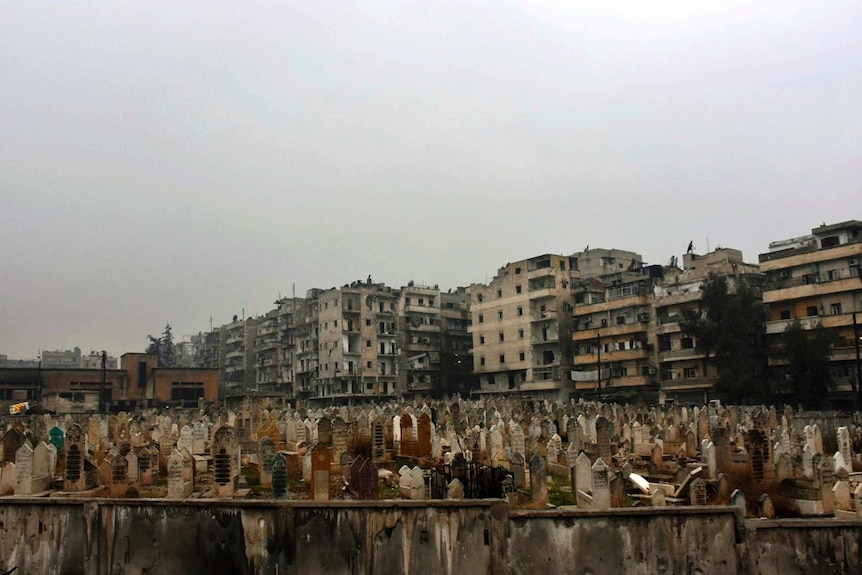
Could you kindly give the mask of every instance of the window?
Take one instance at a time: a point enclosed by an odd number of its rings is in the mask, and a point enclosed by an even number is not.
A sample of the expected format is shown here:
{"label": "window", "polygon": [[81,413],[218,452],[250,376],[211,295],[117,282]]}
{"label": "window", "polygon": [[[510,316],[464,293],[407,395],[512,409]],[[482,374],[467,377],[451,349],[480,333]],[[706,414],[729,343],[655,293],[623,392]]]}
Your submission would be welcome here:
{"label": "window", "polygon": [[618,316],[617,315],[616,320],[617,325],[623,325],[627,322],[625,322],[625,317],[623,316]]}
{"label": "window", "polygon": [[498,298],[502,298],[502,291],[503,290],[499,289],[497,291],[497,296]]}
{"label": "window", "polygon": [[519,360],[521,361],[525,361],[525,352],[521,351],[519,354]]}
{"label": "window", "polygon": [[523,310],[522,306],[518,306],[517,309],[517,315],[519,316],[523,316]]}
{"label": "window", "polygon": [[808,306],[806,312],[809,317],[818,315],[818,308],[815,306]]}
{"label": "window", "polygon": [[504,341],[504,334],[505,333],[501,332],[499,334],[499,341],[502,342]]}
{"label": "window", "polygon": [[484,323],[484,318],[483,314],[479,314],[478,319],[478,323]]}
{"label": "window", "polygon": [[405,297],[405,304],[407,305],[411,305],[411,298],[409,297]]}
{"label": "window", "polygon": [[369,327],[372,325],[371,319],[366,319],[365,321],[365,325]]}
{"label": "window", "polygon": [[787,320],[791,319],[791,315],[790,310],[781,310],[779,315],[781,320]]}
{"label": "window", "polygon": [[434,298],[429,298],[428,302],[428,306],[433,307],[434,305]]}
{"label": "window", "polygon": [[681,338],[681,349],[691,349],[694,347],[693,338],[689,336],[686,336]]}
{"label": "window", "polygon": [[484,356],[480,356],[480,365],[483,366],[485,365],[485,358]]}
{"label": "window", "polygon": [[516,267],[515,269],[515,273],[516,275],[520,275],[522,270],[521,269],[520,267]]}
{"label": "window", "polygon": [[560,260],[559,264],[559,268],[561,271],[565,271],[566,267],[565,261],[561,260]]}
{"label": "window", "polygon": [[498,311],[498,319],[501,320],[503,319],[503,311],[501,310],[502,311]]}
{"label": "window", "polygon": [[483,294],[479,293],[481,294],[477,294],[477,298],[478,302],[482,302],[483,300]]}
{"label": "window", "polygon": [[504,364],[505,362],[505,356],[504,354],[500,354],[499,358],[500,362],[500,364]]}
{"label": "window", "polygon": [[833,315],[841,314],[842,312],[841,303],[832,303],[830,306],[830,313]]}
{"label": "window", "polygon": [[367,382],[366,387],[367,390],[373,390],[373,382]]}
{"label": "window", "polygon": [[371,369],[373,364],[373,362],[371,361],[367,361],[367,368]]}
{"label": "window", "polygon": [[831,281],[832,281],[840,279],[841,271],[839,270],[831,270],[827,272],[826,271],[827,279]]}
{"label": "window", "polygon": [[689,367],[684,369],[684,377],[687,378],[693,378],[697,377],[696,371],[696,367]]}
{"label": "window", "polygon": [[516,292],[517,294],[521,294],[522,292],[522,286],[520,285],[516,285]]}
{"label": "window", "polygon": [[518,335],[519,339],[523,339],[524,337],[524,331],[523,329],[519,329],[518,331]]}
{"label": "window", "polygon": [[480,345],[484,344],[485,343],[485,339],[484,335],[480,335],[479,337],[479,341]]}
{"label": "window", "polygon": [[338,320],[334,320],[334,327],[337,328],[338,326]]}
{"label": "window", "polygon": [[821,239],[821,247],[824,248],[830,247],[834,247],[839,245],[839,236],[831,236]]}
{"label": "window", "polygon": [[418,305],[423,306],[424,304],[424,298],[419,298],[418,301]]}
{"label": "window", "polygon": [[372,346],[372,341],[370,340],[366,340],[366,346],[367,348],[371,348]]}

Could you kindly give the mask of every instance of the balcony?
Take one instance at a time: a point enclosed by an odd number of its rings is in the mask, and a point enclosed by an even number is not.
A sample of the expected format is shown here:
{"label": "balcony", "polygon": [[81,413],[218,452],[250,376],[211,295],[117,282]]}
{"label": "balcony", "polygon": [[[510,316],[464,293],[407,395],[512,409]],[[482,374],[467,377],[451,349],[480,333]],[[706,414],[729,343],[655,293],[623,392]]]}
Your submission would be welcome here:
{"label": "balcony", "polygon": [[548,298],[553,298],[556,296],[555,292],[555,288],[547,287],[538,287],[534,289],[530,287],[529,296],[531,300],[534,300]]}
{"label": "balcony", "polygon": [[697,352],[695,348],[687,348],[683,349],[659,351],[659,360],[663,362],[668,361],[695,360],[703,359],[704,355]]}
{"label": "balcony", "polygon": [[649,323],[633,322],[631,323],[610,325],[605,327],[597,327],[591,324],[587,327],[580,328],[572,334],[575,341],[594,340],[598,331],[602,337],[609,336],[607,337],[622,335],[641,333],[647,333]]}
{"label": "balcony", "polygon": [[766,323],[766,333],[769,335],[784,333],[790,325],[797,321],[799,322],[801,327],[806,330],[814,329],[821,321],[819,316],[812,316],[803,318],[783,320],[773,321]]}
{"label": "balcony", "polygon": [[765,290],[763,293],[763,303],[767,304],[791,300],[801,299],[846,292],[859,291],[862,287],[862,281],[857,277],[848,277],[835,280],[796,285],[784,288]]}

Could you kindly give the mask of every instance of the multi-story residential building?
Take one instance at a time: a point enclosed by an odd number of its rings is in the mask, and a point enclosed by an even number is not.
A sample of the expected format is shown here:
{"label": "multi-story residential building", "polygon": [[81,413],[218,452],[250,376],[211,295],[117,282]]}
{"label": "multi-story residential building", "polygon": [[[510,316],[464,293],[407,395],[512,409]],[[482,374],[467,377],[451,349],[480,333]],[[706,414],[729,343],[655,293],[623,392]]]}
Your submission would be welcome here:
{"label": "multi-story residential building", "polygon": [[200,332],[196,335],[189,336],[193,355],[191,367],[217,369],[219,366],[219,348],[220,334],[218,329],[207,332]]}
{"label": "multi-story residential building", "polygon": [[472,335],[469,329],[471,324],[470,309],[470,293],[468,288],[459,287],[440,294],[441,310],[440,378],[439,387],[432,392],[435,396],[459,393],[465,396],[478,388],[478,382],[473,372]]}
{"label": "multi-story residential building", "polygon": [[625,267],[603,275],[576,282],[573,291],[575,301],[572,321],[574,349],[572,378],[574,389],[582,393],[592,392],[618,400],[637,398],[643,400],[653,399],[656,395],[655,376],[656,371],[653,356],[655,333],[652,310],[653,286],[661,277],[662,266],[641,267],[640,255],[626,263]]}
{"label": "multi-story residential building", "polygon": [[298,312],[296,318],[295,360],[296,364],[295,373],[296,379],[294,389],[294,396],[302,400],[308,400],[317,395],[320,372],[319,337],[320,333],[319,318],[319,296],[323,291],[314,287],[306,293],[305,304]]}
{"label": "multi-story residential building", "polygon": [[[92,351],[85,355],[82,354],[80,367],[83,369],[102,369],[102,352]],[[107,354],[105,356],[105,369],[118,369],[118,358]]]}
{"label": "multi-story residential building", "polygon": [[403,397],[418,396],[431,393],[440,386],[440,356],[442,340],[441,299],[438,286],[423,286],[411,282],[400,290],[398,322],[399,344],[398,364],[399,368],[399,386]]}
{"label": "multi-story residential building", "polygon": [[277,301],[279,340],[278,365],[280,371],[277,382],[277,389],[285,393],[286,397],[291,398],[295,397],[295,389],[297,368],[296,361],[296,348],[298,328],[304,320],[305,314],[305,300],[301,298],[282,298]]}
{"label": "multi-story residential building", "polygon": [[237,319],[235,315],[233,322],[220,327],[219,365],[221,370],[220,381],[224,395],[234,395],[247,393],[256,389],[255,372],[253,363],[254,359],[254,341],[257,331],[258,320],[253,318]]}
{"label": "multi-story residential building", "polygon": [[317,302],[318,310],[319,375],[313,399],[331,401],[393,397],[398,393],[397,344],[397,310],[398,292],[387,286],[368,282],[356,282],[342,288],[335,288],[319,293]]}
{"label": "multi-story residential building", "polygon": [[[860,328],[853,323],[857,312],[862,311],[862,275],[859,270],[862,263],[862,222],[854,220],[830,225],[822,225],[813,229],[810,235],[769,243],[769,252],[760,255],[760,270],[767,275],[763,298],[767,311],[766,337],[774,344],[792,322],[797,321],[807,330],[820,325],[834,334],[837,342],[833,347],[831,358],[831,372],[838,386],[837,391],[845,396],[859,379],[859,360],[857,354]],[[785,362],[778,355],[770,356],[770,368],[780,373]]]}
{"label": "multi-story residential building", "polygon": [[82,353],[80,347],[75,347],[74,350],[43,350],[41,353],[41,367],[48,369],[81,368],[81,363]]}
{"label": "multi-story residential building", "polygon": [[257,328],[253,343],[255,388],[262,391],[273,391],[277,389],[281,374],[279,362],[279,352],[281,345],[280,339],[279,310],[273,309],[257,319]]}
{"label": "multi-story residential building", "polygon": [[654,287],[655,357],[651,365],[657,366],[657,377],[660,387],[659,398],[662,402],[667,399],[686,402],[705,403],[708,399],[719,374],[715,365],[697,351],[697,339],[684,331],[684,310],[695,308],[701,298],[703,286],[711,276],[723,277],[730,282],[729,289],[735,291],[737,281],[743,279],[753,286],[760,285],[758,265],[744,262],[742,252],[736,249],[718,248],[702,256],[691,252],[683,254],[683,268],[672,266],[665,269],[661,282]]}

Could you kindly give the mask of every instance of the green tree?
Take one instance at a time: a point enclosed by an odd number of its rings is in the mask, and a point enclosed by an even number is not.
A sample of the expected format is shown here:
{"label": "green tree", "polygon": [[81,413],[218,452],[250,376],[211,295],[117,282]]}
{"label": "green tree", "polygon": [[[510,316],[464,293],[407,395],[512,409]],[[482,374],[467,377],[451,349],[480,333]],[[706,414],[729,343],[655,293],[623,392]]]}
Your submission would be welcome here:
{"label": "green tree", "polygon": [[682,328],[685,333],[694,337],[696,341],[696,351],[703,355],[703,370],[705,374],[710,360],[718,370],[718,379],[714,389],[727,400],[742,404],[762,401],[768,394],[768,381],[766,375],[766,353],[764,339],[764,313],[761,299],[755,285],[743,276],[734,277],[711,274],[704,285],[698,305],[683,312]]}
{"label": "green tree", "polygon": [[176,358],[171,327],[168,322],[162,335],[158,338],[148,335],[147,338],[150,342],[145,351],[145,353],[156,355],[158,359],[158,367],[173,367],[176,362]]}
{"label": "green tree", "polygon": [[790,395],[792,403],[800,403],[807,408],[812,409],[823,407],[829,392],[836,386],[829,369],[830,356],[835,337],[818,323],[813,329],[805,330],[798,320],[790,324],[780,339],[776,355],[785,359],[787,367],[783,380],[779,385],[780,391]]}

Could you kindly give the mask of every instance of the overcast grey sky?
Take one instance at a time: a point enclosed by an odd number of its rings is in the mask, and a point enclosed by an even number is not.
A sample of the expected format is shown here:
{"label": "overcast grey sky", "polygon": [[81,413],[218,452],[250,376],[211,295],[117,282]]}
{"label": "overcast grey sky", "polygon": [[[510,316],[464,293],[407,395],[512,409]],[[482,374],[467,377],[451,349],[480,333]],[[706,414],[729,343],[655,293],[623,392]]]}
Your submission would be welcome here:
{"label": "overcast grey sky", "polygon": [[412,279],[446,288],[486,281],[505,263],[544,253],[570,253],[589,246],[638,250],[649,263],[664,263],[693,240],[698,253],[717,246],[740,248],[751,262],[773,241],[803,235],[819,224],[862,218],[862,3],[854,2],[384,2],[91,2],[26,0],[0,3],[0,352],[16,358],[34,358],[40,349],[106,349],[114,354],[139,350],[170,321],[177,337],[227,323],[234,314],[264,314],[278,295],[334,286],[369,276],[397,287]]}

